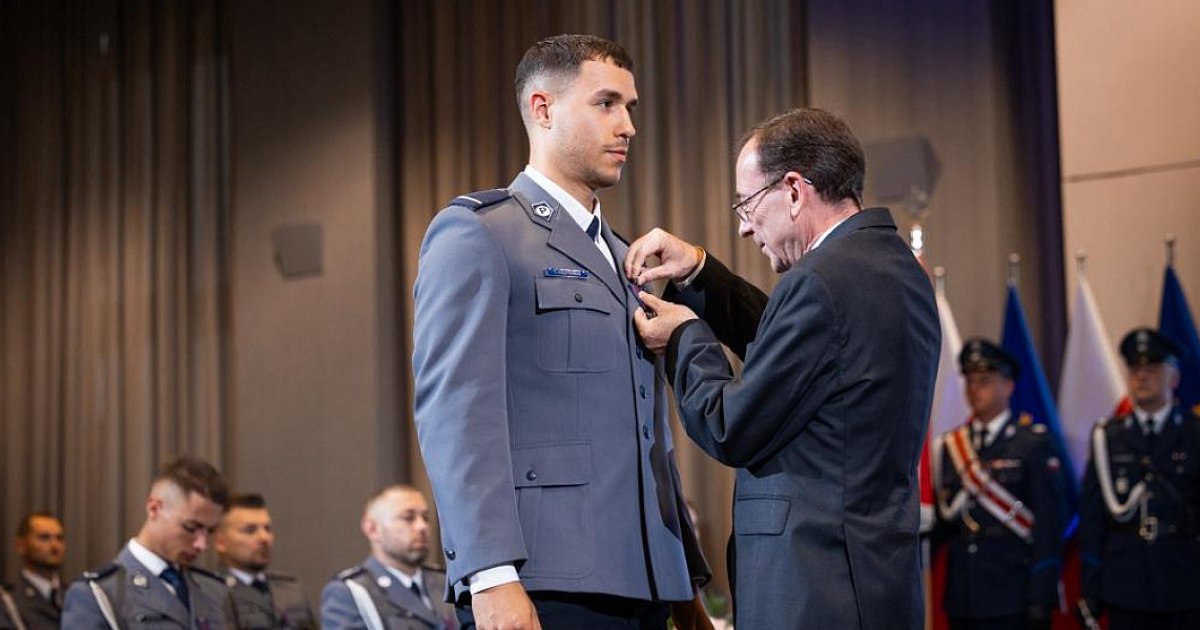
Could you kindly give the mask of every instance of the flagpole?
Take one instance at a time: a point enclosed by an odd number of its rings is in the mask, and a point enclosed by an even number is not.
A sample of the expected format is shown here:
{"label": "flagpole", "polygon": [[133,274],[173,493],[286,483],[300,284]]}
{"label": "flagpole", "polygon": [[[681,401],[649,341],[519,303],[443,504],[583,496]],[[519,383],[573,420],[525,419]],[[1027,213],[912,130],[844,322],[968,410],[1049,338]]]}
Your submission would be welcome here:
{"label": "flagpole", "polygon": [[1164,239],[1165,243],[1167,267],[1173,267],[1175,259],[1175,250],[1176,238],[1174,234],[1167,233]]}
{"label": "flagpole", "polygon": [[1014,252],[1009,255],[1008,260],[1008,284],[1013,287],[1017,287],[1019,283],[1019,275],[1021,258],[1019,254]]}

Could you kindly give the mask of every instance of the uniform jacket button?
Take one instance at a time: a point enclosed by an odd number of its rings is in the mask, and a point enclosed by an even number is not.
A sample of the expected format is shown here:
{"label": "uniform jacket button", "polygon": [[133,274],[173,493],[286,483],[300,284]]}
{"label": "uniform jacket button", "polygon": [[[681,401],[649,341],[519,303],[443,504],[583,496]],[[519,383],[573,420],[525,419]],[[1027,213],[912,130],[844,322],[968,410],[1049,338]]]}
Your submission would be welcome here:
{"label": "uniform jacket button", "polygon": [[525,476],[528,481],[535,481],[537,478],[537,474],[535,470],[531,469],[527,471]]}
{"label": "uniform jacket button", "polygon": [[650,439],[650,430],[648,426],[643,424],[642,429],[642,434],[645,439]]}
{"label": "uniform jacket button", "polygon": [[578,303],[582,302],[583,298],[581,294],[577,292],[574,295],[574,300]]}
{"label": "uniform jacket button", "polygon": [[444,548],[443,551],[447,559],[453,561],[456,557],[456,552],[451,549]]}
{"label": "uniform jacket button", "polygon": [[641,397],[641,398],[645,399],[647,397],[646,390],[644,385],[640,385],[639,388],[639,393]]}

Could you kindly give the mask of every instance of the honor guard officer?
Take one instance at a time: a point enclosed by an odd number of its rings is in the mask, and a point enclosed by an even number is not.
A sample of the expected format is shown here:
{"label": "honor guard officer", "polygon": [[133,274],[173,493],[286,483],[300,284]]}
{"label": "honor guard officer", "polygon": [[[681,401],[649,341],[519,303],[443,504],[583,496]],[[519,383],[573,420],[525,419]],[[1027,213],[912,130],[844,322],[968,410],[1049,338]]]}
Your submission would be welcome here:
{"label": "honor guard officer", "polygon": [[236,608],[238,627],[245,630],[282,629],[313,630],[317,627],[313,614],[300,583],[292,576],[267,570],[272,558],[274,535],[271,517],[263,496],[256,494],[244,494],[233,497],[214,536],[214,547],[220,558],[221,567],[218,572],[229,588]]}
{"label": "honor guard officer", "polygon": [[360,526],[370,545],[370,556],[361,564],[339,573],[324,588],[321,597],[321,625],[324,630],[383,630],[454,630],[459,627],[453,607],[438,597],[446,588],[446,577],[443,571],[423,564],[429,552],[429,508],[425,497],[415,488],[405,485],[395,485],[385,489],[368,502]]}
{"label": "honor guard officer", "polygon": [[948,545],[947,577],[943,605],[953,629],[1048,629],[1057,596],[1063,526],[1064,475],[1056,446],[1044,425],[1034,424],[1028,414],[1014,419],[1009,407],[1019,366],[1011,355],[987,340],[975,338],[965,344],[959,359],[972,416],[967,423],[934,439],[931,471],[936,489],[939,524],[934,538]]}
{"label": "honor guard officer", "polygon": [[199,554],[207,548],[209,534],[219,523],[228,500],[228,489],[219,472],[206,462],[188,457],[181,457],[166,464],[152,483],[146,503],[146,518],[138,535],[131,539],[112,564],[97,570],[87,572],[67,589],[61,627],[76,630],[115,630],[134,628],[182,628],[194,630],[223,630],[237,627],[232,602],[225,584],[216,576],[192,566]]}
{"label": "honor guard officer", "polygon": [[21,582],[11,595],[27,630],[57,630],[60,626],[63,591],[59,573],[65,554],[64,532],[62,523],[53,515],[38,511],[23,518],[17,528],[15,543],[16,554],[21,560]]}
{"label": "honor guard officer", "polygon": [[1180,380],[1178,364],[1182,352],[1169,339],[1146,327],[1128,332],[1119,347],[1127,368],[1128,390],[1133,412],[1098,422],[1091,435],[1092,458],[1086,471],[1080,506],[1083,603],[1092,615],[1106,608],[1110,615],[1110,630],[1200,628],[1200,529],[1197,511],[1200,506],[1200,421],[1194,413],[1177,405],[1172,395]]}

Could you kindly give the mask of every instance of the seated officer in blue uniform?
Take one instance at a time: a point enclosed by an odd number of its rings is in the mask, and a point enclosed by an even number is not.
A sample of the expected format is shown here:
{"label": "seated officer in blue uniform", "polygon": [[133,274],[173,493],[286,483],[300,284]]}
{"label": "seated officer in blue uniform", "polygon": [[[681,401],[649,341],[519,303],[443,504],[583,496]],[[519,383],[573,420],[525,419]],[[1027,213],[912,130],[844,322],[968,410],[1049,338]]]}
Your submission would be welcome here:
{"label": "seated officer in blue uniform", "polygon": [[228,489],[219,472],[206,462],[188,457],[180,457],[166,464],[152,483],[145,505],[146,518],[138,534],[128,542],[111,565],[86,573],[67,590],[62,617],[62,628],[74,630],[104,630],[120,628],[181,628],[195,630],[220,630],[237,627],[232,601],[224,583],[216,576],[193,566],[199,554],[207,548],[209,535],[217,526],[228,503]]}
{"label": "seated officer in blue uniform", "polygon": [[1064,515],[1065,478],[1057,448],[1043,424],[1035,424],[1027,414],[1015,419],[1009,405],[1020,366],[1012,356],[988,340],[976,338],[967,341],[959,358],[972,415],[965,424],[934,439],[931,461],[939,520],[934,541],[948,545],[947,575],[943,606],[953,629],[1048,629],[1057,598]]}
{"label": "seated officer in blue uniform", "polygon": [[1190,410],[1178,406],[1172,395],[1180,380],[1178,364],[1182,351],[1169,339],[1146,327],[1128,332],[1119,347],[1127,368],[1128,392],[1133,412],[1100,421],[1092,431],[1092,457],[1086,470],[1080,505],[1083,605],[1094,616],[1107,608],[1111,630],[1200,628],[1200,528],[1197,521],[1200,504],[1200,419]]}

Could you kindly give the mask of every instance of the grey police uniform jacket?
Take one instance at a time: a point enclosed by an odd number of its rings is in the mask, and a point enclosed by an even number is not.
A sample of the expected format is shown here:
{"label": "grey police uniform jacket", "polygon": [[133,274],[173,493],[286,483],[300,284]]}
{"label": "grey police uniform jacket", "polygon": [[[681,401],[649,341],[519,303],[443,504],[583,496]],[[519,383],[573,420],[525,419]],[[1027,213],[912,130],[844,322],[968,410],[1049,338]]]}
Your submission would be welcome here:
{"label": "grey police uniform jacket", "polygon": [[321,596],[321,625],[324,630],[363,630],[367,627],[345,581],[350,580],[360,584],[367,592],[386,630],[456,630],[458,626],[453,607],[438,599],[438,593],[445,591],[445,573],[429,567],[422,567],[423,582],[421,586],[432,602],[434,608],[427,607],[416,594],[401,584],[380,562],[371,557],[359,565],[341,572],[324,587]]}
{"label": "grey police uniform jacket", "polygon": [[[414,355],[415,417],[421,449],[438,508],[451,597],[467,592],[466,578],[483,569],[514,563],[525,589],[614,595],[645,600],[691,600],[694,582],[704,582],[710,573],[693,535],[675,466],[663,378],[653,355],[642,346],[631,321],[637,306],[630,289],[575,221],[543,190],[522,173],[508,189],[460,197],[435,217],[421,247],[415,292]],[[600,231],[619,266],[628,248],[605,224]]]}
{"label": "grey police uniform jacket", "polygon": [[219,630],[236,628],[231,599],[224,583],[217,576],[195,569],[183,570],[189,589],[190,610],[170,591],[165,583],[137,560],[128,549],[124,548],[113,563],[95,572],[88,572],[68,588],[63,608],[62,627],[74,630],[107,630],[109,626],[89,585],[89,579],[95,579],[107,595],[122,628],[187,628],[193,630]]}
{"label": "grey police uniform jacket", "polygon": [[[737,470],[733,522],[736,627],[742,629],[829,628],[922,628],[924,621],[918,530],[919,505],[917,467],[924,440],[940,344],[940,329],[930,281],[898,234],[886,208],[862,210],[834,229],[821,246],[806,255],[781,277],[769,299],[711,257],[689,287],[672,298],[691,306],[704,321],[690,321],[677,328],[668,343],[666,364],[687,433],[705,452]],[[740,378],[735,375],[721,344],[745,358]]]}
{"label": "grey police uniform jacket", "polygon": [[57,630],[60,626],[61,609],[52,601],[44,597],[37,591],[36,587],[22,576],[20,585],[11,592],[27,630]]}
{"label": "grey police uniform jacket", "polygon": [[228,587],[235,608],[238,628],[242,630],[282,629],[297,630],[315,630],[318,626],[300,583],[292,576],[275,572],[266,572],[269,595],[249,585],[243,583],[223,567],[218,573]]}

